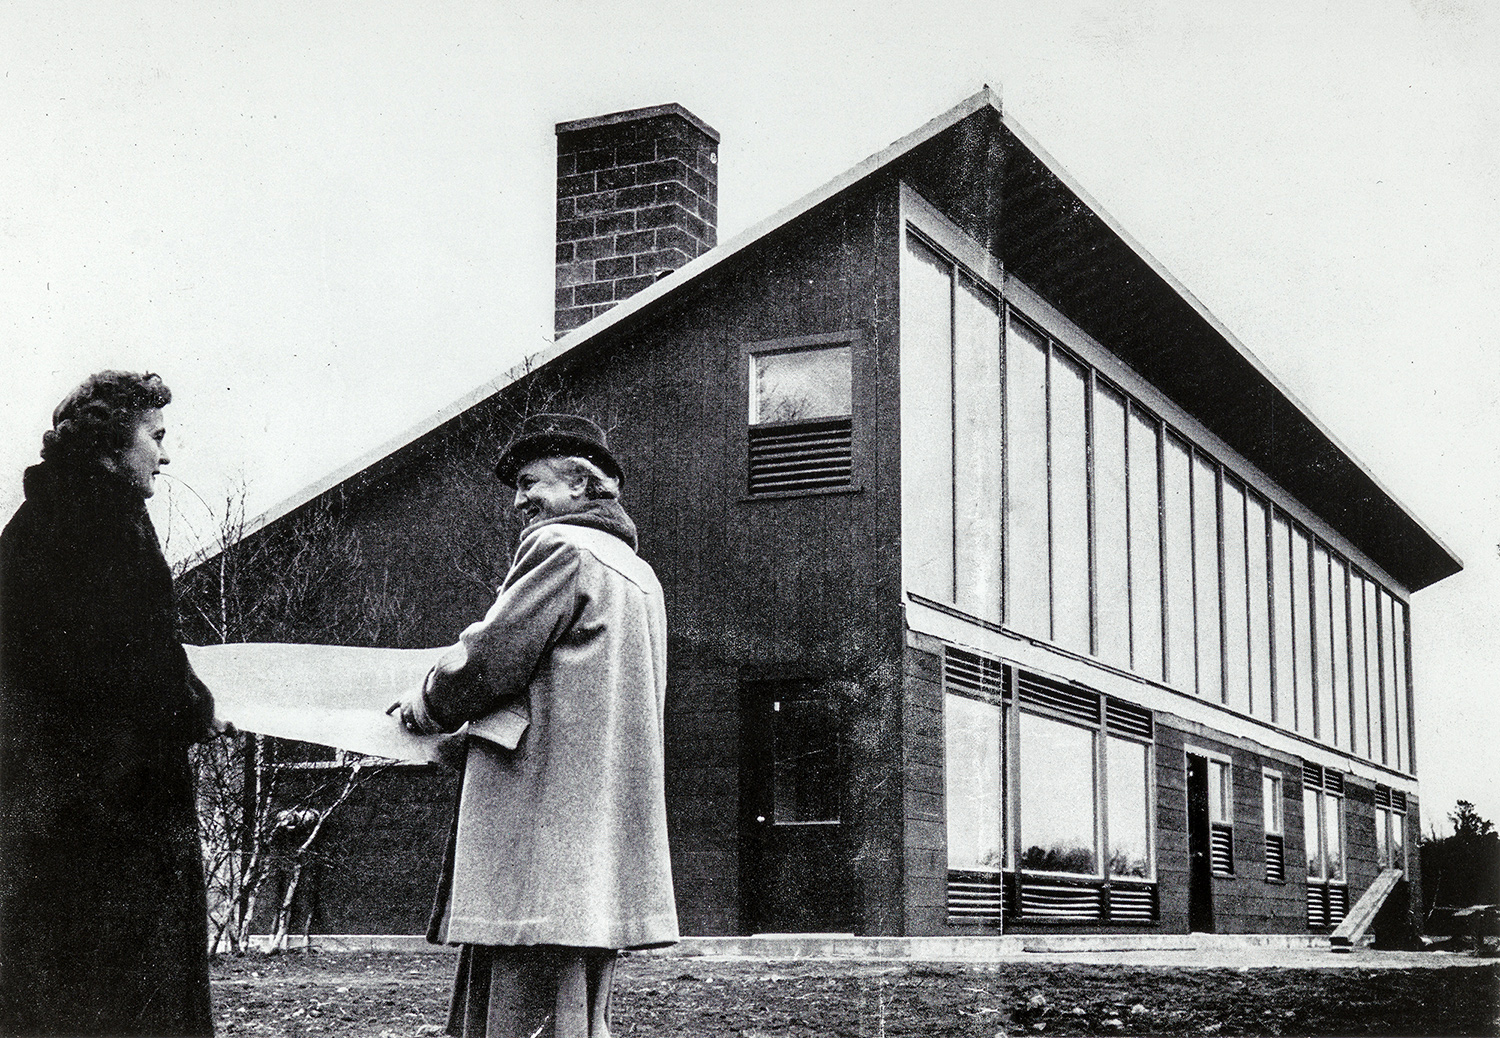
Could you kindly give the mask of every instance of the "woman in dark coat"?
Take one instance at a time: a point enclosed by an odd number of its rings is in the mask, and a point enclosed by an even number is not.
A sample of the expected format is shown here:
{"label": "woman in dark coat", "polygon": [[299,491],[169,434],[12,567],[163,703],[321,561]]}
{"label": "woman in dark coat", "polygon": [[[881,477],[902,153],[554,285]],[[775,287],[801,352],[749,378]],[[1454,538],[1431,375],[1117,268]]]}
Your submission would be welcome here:
{"label": "woman in dark coat", "polygon": [[91,376],[58,406],[42,447],[43,462],[25,472],[26,499],[0,536],[0,1035],[212,1035],[205,888],[188,746],[213,734],[213,699],[191,671],[177,635],[172,579],[144,504],[165,457],[161,409],[172,397],[158,376],[108,371]]}

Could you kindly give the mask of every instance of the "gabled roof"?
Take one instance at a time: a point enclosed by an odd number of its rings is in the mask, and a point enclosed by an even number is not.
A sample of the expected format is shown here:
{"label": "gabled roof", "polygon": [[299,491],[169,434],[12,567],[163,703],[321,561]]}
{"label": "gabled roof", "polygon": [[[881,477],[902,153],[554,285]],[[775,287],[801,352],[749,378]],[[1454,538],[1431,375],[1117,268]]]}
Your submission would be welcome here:
{"label": "gabled roof", "polygon": [[246,530],[247,536],[352,479],[550,362],[581,348],[647,312],[754,245],[875,174],[889,170],[906,180],[1000,259],[1005,269],[1029,285],[1355,544],[1409,589],[1417,590],[1462,569],[1459,558],[1401,504],[1238,339],[1080,187],[1001,107],[998,96],[986,88],[782,210],[694,260],[441,409],[393,439],[323,477],[267,511]]}

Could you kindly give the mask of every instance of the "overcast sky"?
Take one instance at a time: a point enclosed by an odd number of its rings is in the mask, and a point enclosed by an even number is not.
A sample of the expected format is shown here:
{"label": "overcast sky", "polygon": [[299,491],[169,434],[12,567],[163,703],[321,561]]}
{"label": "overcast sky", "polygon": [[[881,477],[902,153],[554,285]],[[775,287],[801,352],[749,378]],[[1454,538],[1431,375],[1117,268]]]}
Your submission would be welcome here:
{"label": "overcast sky", "polygon": [[303,0],[6,0],[0,7],[0,343],[9,385],[0,438],[0,520],[11,514],[55,402],[87,373],[107,366],[161,371],[177,396],[167,413],[173,476],[152,506],[171,555],[184,552],[231,487],[246,486],[252,511],[270,506],[498,374],[551,339],[555,122],[677,101],[720,131],[721,241],[759,221],[988,84],[1041,145],[1267,365],[1388,488],[1465,560],[1466,571],[1413,598],[1423,828],[1442,824],[1459,796],[1499,821],[1500,466],[1500,5],[1480,0],[1025,2],[762,3],[367,0],[347,5]]}

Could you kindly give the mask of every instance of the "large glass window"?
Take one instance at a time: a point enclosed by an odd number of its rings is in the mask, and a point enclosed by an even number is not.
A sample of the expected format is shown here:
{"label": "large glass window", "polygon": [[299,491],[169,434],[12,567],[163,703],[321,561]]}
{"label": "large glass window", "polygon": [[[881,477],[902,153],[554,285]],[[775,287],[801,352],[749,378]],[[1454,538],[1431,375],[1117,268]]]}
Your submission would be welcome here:
{"label": "large glass window", "polygon": [[1295,693],[1293,708],[1294,730],[1310,737],[1314,736],[1312,649],[1312,603],[1309,554],[1310,544],[1307,536],[1300,528],[1292,527],[1291,554],[1292,568],[1294,681]]}
{"label": "large glass window", "polygon": [[1196,686],[1196,668],[1193,569],[1191,490],[1191,460],[1187,445],[1177,437],[1168,435],[1165,439],[1163,483],[1164,545],[1167,627],[1168,682],[1193,692]]}
{"label": "large glass window", "polygon": [[1046,393],[1047,379],[1047,341],[1025,323],[1013,319],[1007,324],[1006,345],[1007,369],[1006,405],[1008,478],[1006,501],[1008,582],[1007,623],[1020,632],[1046,638],[1051,638],[1051,597]]}
{"label": "large glass window", "polygon": [[1278,513],[1273,513],[1271,529],[1271,563],[1273,646],[1273,698],[1271,714],[1273,721],[1288,729],[1294,728],[1295,654],[1293,650],[1293,613],[1291,585],[1292,574],[1290,528],[1285,518]]}
{"label": "large glass window", "polygon": [[1051,513],[1053,561],[1053,593],[1052,604],[1053,640],[1083,654],[1091,650],[1087,409],[1088,372],[1078,363],[1061,352],[1053,350],[1050,377]]}
{"label": "large glass window", "polygon": [[1159,469],[1159,428],[1156,421],[1132,407],[1129,419],[1128,462],[1130,548],[1129,555],[1131,600],[1132,659],[1135,671],[1159,681],[1163,676],[1163,649]]}
{"label": "large glass window", "polygon": [[1409,728],[1407,721],[1407,689],[1405,604],[1391,599],[1392,613],[1391,638],[1393,683],[1395,707],[1395,742],[1397,749],[1397,768],[1411,771]]}
{"label": "large glass window", "polygon": [[1005,674],[1002,664],[950,647],[944,654],[943,730],[949,914],[960,919],[998,919],[1002,913],[1001,870],[1011,874],[1010,909],[1025,917],[1149,922],[1156,918],[1153,836],[1153,720],[1149,710],[1020,670]]}
{"label": "large glass window", "polygon": [[1019,733],[1020,867],[1030,870],[1093,875],[1097,873],[1094,749],[1095,731],[1029,713],[1022,716]]}
{"label": "large glass window", "polygon": [[1130,666],[1130,579],[1127,564],[1130,552],[1127,523],[1126,410],[1124,397],[1100,381],[1095,387],[1093,426],[1095,582],[1097,593],[1097,656],[1122,668]]}
{"label": "large glass window", "polygon": [[1248,598],[1250,695],[1250,710],[1253,715],[1267,721],[1273,720],[1272,706],[1270,592],[1268,561],[1267,515],[1265,505],[1258,496],[1249,493],[1246,497],[1246,543]]}
{"label": "large glass window", "polygon": [[1331,626],[1330,578],[1328,554],[1321,544],[1315,544],[1313,548],[1312,579],[1313,595],[1313,608],[1312,619],[1316,708],[1314,729],[1317,737],[1325,743],[1336,744],[1337,719],[1333,689],[1333,656]]}
{"label": "large glass window", "polygon": [[1400,736],[1401,712],[1398,707],[1399,672],[1397,666],[1394,630],[1394,601],[1388,593],[1381,591],[1382,664],[1384,671],[1385,722],[1388,732],[1387,742],[1388,750],[1387,763],[1400,770],[1403,766],[1403,741]]}
{"label": "large glass window", "polygon": [[1332,654],[1333,700],[1335,715],[1333,742],[1336,746],[1352,745],[1352,727],[1350,719],[1349,629],[1347,602],[1347,568],[1339,558],[1331,556],[1330,560]]}
{"label": "large glass window", "polygon": [[1216,702],[1223,702],[1220,579],[1220,549],[1218,523],[1218,499],[1219,479],[1216,467],[1200,454],[1195,454],[1193,461],[1193,530],[1197,641],[1197,690],[1199,695]]}
{"label": "large glass window", "polygon": [[1343,883],[1345,876],[1343,807],[1342,784],[1336,775],[1324,780],[1323,788],[1318,788],[1318,777],[1324,773],[1314,766],[1309,768],[1304,783],[1304,822],[1307,852],[1307,873],[1309,882]]}
{"label": "large glass window", "polygon": [[1109,871],[1112,876],[1143,877],[1149,876],[1149,748],[1144,744],[1110,736],[1106,741],[1107,821],[1109,845]]}
{"label": "large glass window", "polygon": [[1351,703],[1354,731],[1353,751],[1366,758],[1371,758],[1370,721],[1370,704],[1367,681],[1368,673],[1365,633],[1363,578],[1356,573],[1351,573],[1349,592],[1350,627],[1349,631]]}
{"label": "large glass window", "polygon": [[1005,866],[1001,784],[1002,766],[1001,707],[950,693],[944,699],[945,773],[948,867],[953,870],[998,872]]}
{"label": "large glass window", "polygon": [[1371,718],[1372,744],[1371,758],[1385,763],[1389,758],[1382,690],[1385,677],[1381,663],[1379,612],[1376,585],[1367,578],[1364,582],[1366,655],[1367,665],[1368,699]]}
{"label": "large glass window", "polygon": [[995,622],[1001,620],[1001,506],[1002,434],[999,301],[964,277],[959,277],[955,294],[954,397],[954,473],[953,478],[955,563],[955,603],[970,614]]}
{"label": "large glass window", "polygon": [[1250,686],[1249,629],[1246,560],[1245,511],[1245,493],[1238,484],[1226,479],[1223,484],[1223,561],[1224,641],[1226,688],[1225,703],[1243,713],[1250,713]]}
{"label": "large glass window", "polygon": [[903,273],[901,320],[902,352],[901,376],[903,525],[903,554],[908,590],[950,604],[955,598],[954,540],[953,370],[953,277],[950,263],[914,236],[909,236]]}

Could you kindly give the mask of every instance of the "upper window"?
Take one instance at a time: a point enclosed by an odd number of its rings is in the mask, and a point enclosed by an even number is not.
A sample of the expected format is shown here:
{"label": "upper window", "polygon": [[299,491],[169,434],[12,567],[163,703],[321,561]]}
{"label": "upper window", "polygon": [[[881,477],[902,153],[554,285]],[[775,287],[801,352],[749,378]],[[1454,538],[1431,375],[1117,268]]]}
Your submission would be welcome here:
{"label": "upper window", "polygon": [[750,424],[757,425],[851,415],[850,346],[842,345],[751,354],[751,376],[752,384]]}
{"label": "upper window", "polygon": [[771,343],[748,354],[749,489],[752,494],[805,491],[850,486],[852,474],[852,350],[849,341],[788,348]]}

